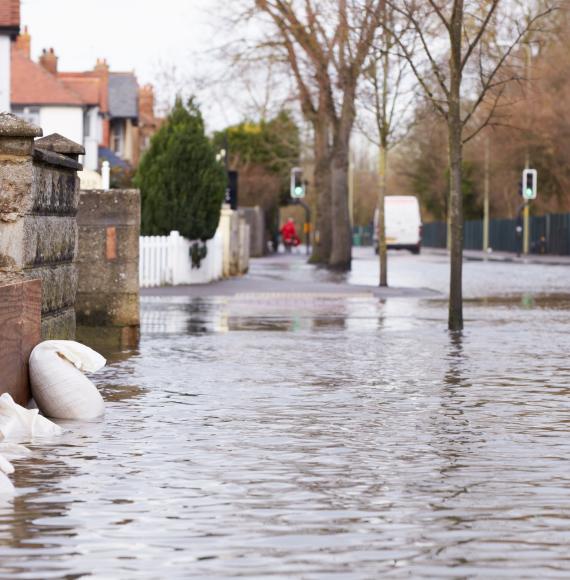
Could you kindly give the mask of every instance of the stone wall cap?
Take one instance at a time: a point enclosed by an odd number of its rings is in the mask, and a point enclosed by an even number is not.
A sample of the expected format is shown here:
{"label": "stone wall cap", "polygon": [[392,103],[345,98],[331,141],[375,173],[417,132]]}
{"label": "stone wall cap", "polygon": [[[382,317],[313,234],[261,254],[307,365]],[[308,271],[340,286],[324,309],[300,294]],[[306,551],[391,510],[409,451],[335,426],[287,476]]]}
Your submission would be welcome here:
{"label": "stone wall cap", "polygon": [[76,156],[85,154],[85,148],[81,145],[57,133],[54,133],[35,141],[35,147],[68,156],[72,155]]}
{"label": "stone wall cap", "polygon": [[62,167],[78,171],[82,170],[83,166],[77,161],[68,156],[44,149],[40,148],[35,148],[33,152],[33,157],[34,161],[50,165]]}
{"label": "stone wall cap", "polygon": [[42,137],[43,133],[41,128],[25,121],[10,113],[2,112],[4,113],[0,113],[0,137],[4,138],[8,137],[21,138],[29,137],[28,138]]}

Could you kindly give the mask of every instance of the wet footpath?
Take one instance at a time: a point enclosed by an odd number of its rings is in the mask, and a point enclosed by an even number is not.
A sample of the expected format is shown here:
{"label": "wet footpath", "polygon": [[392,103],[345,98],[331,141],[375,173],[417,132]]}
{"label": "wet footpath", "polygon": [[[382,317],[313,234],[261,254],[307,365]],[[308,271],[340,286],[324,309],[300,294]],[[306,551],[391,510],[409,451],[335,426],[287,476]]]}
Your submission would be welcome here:
{"label": "wet footpath", "polygon": [[0,578],[176,579],[181,578],[567,578],[570,574],[570,472],[567,465],[570,454],[570,268],[562,265],[480,262],[465,263],[466,331],[452,334],[446,331],[448,268],[446,255],[390,254],[390,291],[376,291],[377,261],[371,249],[359,249],[350,275],[332,274],[306,264],[303,254],[255,260],[247,278],[200,287],[147,290],[142,295],[142,339],[138,351],[109,353],[109,366],[95,378],[108,406],[105,418],[87,423],[59,422],[67,430],[57,444],[36,441],[30,457],[16,463],[16,498],[0,505]]}

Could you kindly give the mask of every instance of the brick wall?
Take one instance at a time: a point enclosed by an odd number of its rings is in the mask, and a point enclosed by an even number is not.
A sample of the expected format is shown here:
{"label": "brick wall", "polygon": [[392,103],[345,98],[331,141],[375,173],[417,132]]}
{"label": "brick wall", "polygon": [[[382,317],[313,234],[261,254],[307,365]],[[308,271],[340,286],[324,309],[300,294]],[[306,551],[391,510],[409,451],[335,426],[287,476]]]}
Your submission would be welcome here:
{"label": "brick wall", "polygon": [[25,280],[21,274],[10,275],[4,273],[0,282],[0,393],[9,393],[17,403],[26,406],[31,396],[28,372],[28,361],[32,350],[40,340],[41,330],[41,285],[39,280]]}

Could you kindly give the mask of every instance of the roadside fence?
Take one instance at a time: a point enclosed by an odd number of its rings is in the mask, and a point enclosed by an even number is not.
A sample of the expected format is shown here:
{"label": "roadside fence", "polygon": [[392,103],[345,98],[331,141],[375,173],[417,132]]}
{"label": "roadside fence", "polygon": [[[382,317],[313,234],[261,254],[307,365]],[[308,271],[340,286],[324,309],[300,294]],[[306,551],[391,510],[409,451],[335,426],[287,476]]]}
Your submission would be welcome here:
{"label": "roadside fence", "polygon": [[372,224],[367,226],[354,226],[352,230],[353,232],[353,246],[373,246],[373,228]]}
{"label": "roadside fence", "polygon": [[224,258],[222,233],[219,228],[214,238],[206,242],[207,253],[200,263],[200,267],[192,267],[191,249],[194,244],[203,242],[196,242],[185,239],[176,231],[171,232],[169,236],[140,236],[139,273],[141,287],[153,287],[167,285],[192,284],[204,284],[222,278],[223,274],[223,262]]}
{"label": "roadside fence", "polygon": [[[570,214],[549,214],[542,216],[530,216],[530,249],[532,253],[563,255],[570,255]],[[522,238],[516,235],[517,219],[491,219],[489,226],[489,245],[494,251],[515,252],[521,251]],[[447,243],[447,224],[443,222],[433,222],[423,224],[423,232],[422,245],[428,247],[445,248]],[[483,224],[482,220],[467,220],[464,226],[464,248],[468,250],[483,250]]]}

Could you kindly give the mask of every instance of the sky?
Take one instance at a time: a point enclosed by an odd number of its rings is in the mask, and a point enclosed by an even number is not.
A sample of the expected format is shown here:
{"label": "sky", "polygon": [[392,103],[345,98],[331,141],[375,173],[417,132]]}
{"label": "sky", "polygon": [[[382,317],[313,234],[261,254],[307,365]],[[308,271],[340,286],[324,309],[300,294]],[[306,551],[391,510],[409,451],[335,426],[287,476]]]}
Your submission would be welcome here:
{"label": "sky", "polygon": [[183,86],[186,93],[197,92],[209,130],[218,129],[238,120],[240,114],[239,105],[218,95],[221,89],[205,91],[196,80],[215,70],[221,75],[223,64],[217,56],[212,53],[214,48],[223,43],[225,34],[221,31],[216,12],[219,0],[21,0],[21,25],[27,25],[32,38],[32,56],[35,60],[44,48],[53,47],[58,57],[60,70],[79,71],[92,69],[98,58],[106,58],[113,71],[135,71],[141,84],[152,82],[158,86],[160,103]]}

